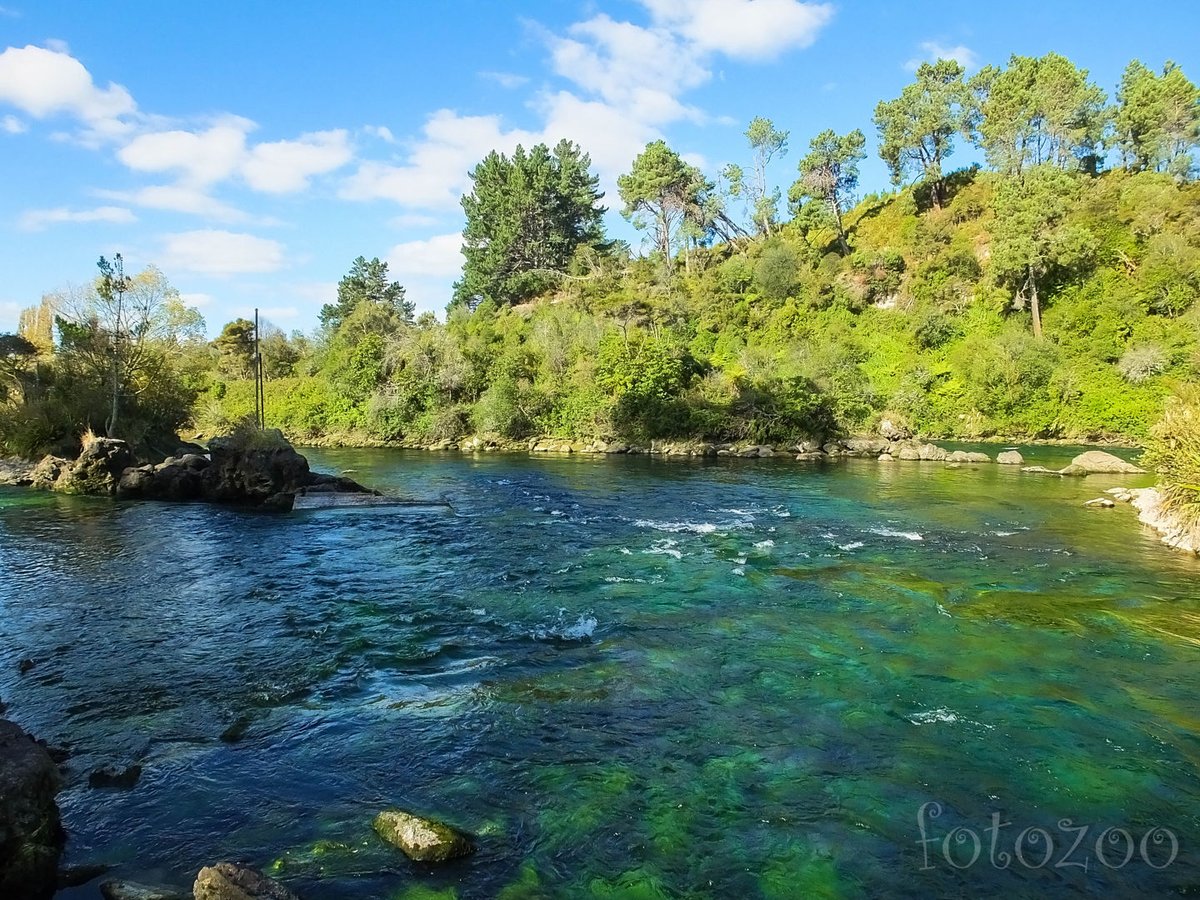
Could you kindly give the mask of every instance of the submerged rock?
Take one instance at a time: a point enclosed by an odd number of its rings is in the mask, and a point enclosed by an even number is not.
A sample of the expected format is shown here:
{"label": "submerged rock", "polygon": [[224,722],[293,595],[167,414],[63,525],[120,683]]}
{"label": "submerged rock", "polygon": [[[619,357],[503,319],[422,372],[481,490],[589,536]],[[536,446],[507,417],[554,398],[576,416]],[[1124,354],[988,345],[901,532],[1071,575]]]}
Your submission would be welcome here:
{"label": "submerged rock", "polygon": [[201,869],[196,878],[193,888],[194,900],[299,900],[298,896],[279,883],[255,870],[228,862],[222,862]]}
{"label": "submerged rock", "polygon": [[1085,502],[1083,505],[1089,508],[1111,508],[1115,507],[1115,501],[1106,497],[1096,498]]}
{"label": "submerged rock", "polygon": [[947,461],[954,463],[988,463],[992,462],[991,457],[984,453],[968,451],[956,450],[946,456]]}
{"label": "submerged rock", "polygon": [[104,882],[100,886],[100,891],[105,900],[187,900],[191,895],[165,886],[138,884],[140,883],[113,880]]}
{"label": "submerged rock", "polygon": [[[1145,470],[1141,468],[1104,451],[1091,450],[1081,454],[1075,457],[1067,468],[1083,470],[1081,474],[1145,474]],[[1073,474],[1068,472],[1064,469],[1064,474]]]}
{"label": "submerged rock", "polygon": [[134,764],[127,767],[121,767],[113,765],[104,766],[93,771],[89,776],[89,786],[93,788],[107,788],[125,790],[132,789],[140,779],[142,771],[141,765]]}
{"label": "submerged rock", "polygon": [[1024,458],[1017,450],[1005,450],[998,454],[996,458],[997,463],[1003,465],[1015,465],[1020,466],[1024,464]]}
{"label": "submerged rock", "polygon": [[442,862],[471,854],[474,850],[474,845],[469,837],[448,825],[400,810],[389,810],[379,813],[373,823],[374,830],[386,841],[401,850],[411,859],[422,862]]}
{"label": "submerged rock", "polygon": [[51,897],[57,889],[59,860],[63,849],[64,837],[55,797],[61,783],[58,768],[49,754],[18,726],[6,720],[0,720],[0,896],[10,900],[39,900]]}

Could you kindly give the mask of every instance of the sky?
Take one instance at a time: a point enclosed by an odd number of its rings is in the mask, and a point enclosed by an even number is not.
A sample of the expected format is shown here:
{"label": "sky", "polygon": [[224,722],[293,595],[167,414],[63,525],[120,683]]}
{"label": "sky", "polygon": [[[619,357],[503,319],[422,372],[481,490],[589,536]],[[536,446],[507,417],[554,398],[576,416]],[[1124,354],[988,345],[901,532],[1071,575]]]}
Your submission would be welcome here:
{"label": "sky", "polygon": [[[570,138],[588,151],[605,190],[609,231],[641,247],[641,236],[620,218],[615,182],[647,142],[662,138],[712,175],[726,162],[750,163],[743,133],[751,117],[763,115],[790,132],[789,150],[770,173],[786,192],[810,139],[824,128],[865,131],[871,155],[862,167],[861,193],[888,188],[888,172],[875,154],[873,112],[876,102],[898,95],[921,60],[952,56],[973,71],[1016,54],[1062,53],[1083,67],[1111,94],[1131,57],[1157,68],[1170,58],[1199,79],[1200,2],[1021,0],[987,4],[925,0],[633,0],[610,2],[468,0],[251,3],[237,0],[166,4],[158,0],[0,0],[0,326],[14,331],[19,311],[49,292],[88,282],[99,257],[122,253],[129,273],[154,264],[206,319],[210,334],[256,308],[283,330],[310,330],[356,256],[383,258],[419,309],[443,313],[460,268],[461,198],[471,167],[489,152]],[[973,161],[962,148],[950,164]]]}

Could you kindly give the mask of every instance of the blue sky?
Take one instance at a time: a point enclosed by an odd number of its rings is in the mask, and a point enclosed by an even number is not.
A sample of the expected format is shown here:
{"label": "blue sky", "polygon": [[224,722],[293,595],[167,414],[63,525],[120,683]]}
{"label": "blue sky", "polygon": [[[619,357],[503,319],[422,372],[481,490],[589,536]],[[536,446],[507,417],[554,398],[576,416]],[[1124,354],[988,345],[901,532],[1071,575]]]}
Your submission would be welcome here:
{"label": "blue sky", "polygon": [[[258,306],[279,327],[310,329],[355,256],[383,257],[420,308],[442,312],[459,268],[460,197],[468,169],[488,151],[568,137],[589,150],[608,194],[610,228],[636,245],[639,239],[616,213],[615,180],[647,141],[662,137],[712,174],[726,161],[748,162],[742,132],[751,117],[764,114],[791,133],[791,151],[773,169],[785,192],[809,138],[824,128],[863,128],[874,150],[871,116],[876,101],[897,95],[920,59],[952,55],[973,69],[1019,54],[1059,51],[1083,66],[1111,94],[1127,61],[1135,56],[1155,68],[1173,58],[1196,80],[1200,3],[1059,0],[1003,3],[758,0],[630,0],[626,2],[462,2],[252,3],[219,0],[190,4],[143,0],[115,3],[0,0],[0,156],[4,174],[0,205],[0,331],[15,329],[18,311],[49,292],[93,277],[96,257],[122,251],[131,272],[153,262],[206,317],[210,331]],[[863,165],[862,192],[887,187],[883,165],[874,155]]]}

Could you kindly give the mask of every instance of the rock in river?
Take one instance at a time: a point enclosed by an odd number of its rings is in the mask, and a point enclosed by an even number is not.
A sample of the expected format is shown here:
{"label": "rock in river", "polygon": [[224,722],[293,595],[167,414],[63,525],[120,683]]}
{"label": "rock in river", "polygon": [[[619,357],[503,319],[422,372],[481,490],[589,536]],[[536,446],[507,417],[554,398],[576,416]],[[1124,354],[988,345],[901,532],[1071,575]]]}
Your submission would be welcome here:
{"label": "rock in river", "polygon": [[999,453],[996,459],[997,463],[1003,465],[1015,465],[1020,466],[1024,464],[1024,459],[1018,451],[1014,450],[1006,450]]}
{"label": "rock in river", "polygon": [[423,862],[441,862],[468,855],[474,851],[474,845],[469,837],[445,824],[417,816],[401,810],[387,810],[376,816],[373,825],[374,829],[384,840],[403,851],[411,860]]}
{"label": "rock in river", "polygon": [[51,897],[56,890],[59,858],[63,849],[64,837],[55,797],[61,783],[58,768],[47,752],[14,723],[0,719],[0,896],[10,900],[39,900]]}
{"label": "rock in river", "polygon": [[1144,470],[1113,455],[1102,451],[1092,450],[1081,454],[1075,457],[1067,469],[1077,468],[1083,470],[1082,474],[1144,474]]}
{"label": "rock in river", "polygon": [[299,900],[298,896],[279,883],[255,870],[228,862],[222,862],[201,869],[196,878],[193,889],[195,900]]}
{"label": "rock in river", "polygon": [[113,880],[101,883],[100,888],[101,895],[107,900],[188,900],[189,895],[167,887]]}

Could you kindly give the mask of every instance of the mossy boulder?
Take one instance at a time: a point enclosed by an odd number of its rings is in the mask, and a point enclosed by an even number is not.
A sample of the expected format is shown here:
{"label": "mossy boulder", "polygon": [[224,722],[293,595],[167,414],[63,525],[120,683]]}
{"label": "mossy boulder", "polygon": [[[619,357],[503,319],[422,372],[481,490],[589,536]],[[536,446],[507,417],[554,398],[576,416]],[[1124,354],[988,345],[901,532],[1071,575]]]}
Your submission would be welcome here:
{"label": "mossy boulder", "polygon": [[1082,474],[1144,474],[1145,470],[1114,455],[1103,451],[1092,450],[1078,455],[1072,461],[1068,469],[1079,469],[1083,470]]}
{"label": "mossy boulder", "polygon": [[298,896],[281,884],[253,869],[227,862],[222,862],[200,869],[193,887],[194,900],[299,900]]}
{"label": "mossy boulder", "polygon": [[414,861],[439,863],[471,854],[476,849],[470,837],[448,825],[401,810],[394,809],[380,812],[373,821],[373,828],[381,838],[399,849]]}
{"label": "mossy boulder", "polygon": [[57,888],[58,863],[64,846],[64,835],[55,798],[61,784],[58,768],[46,750],[12,722],[0,719],[0,896],[12,900],[39,900],[51,897]]}

